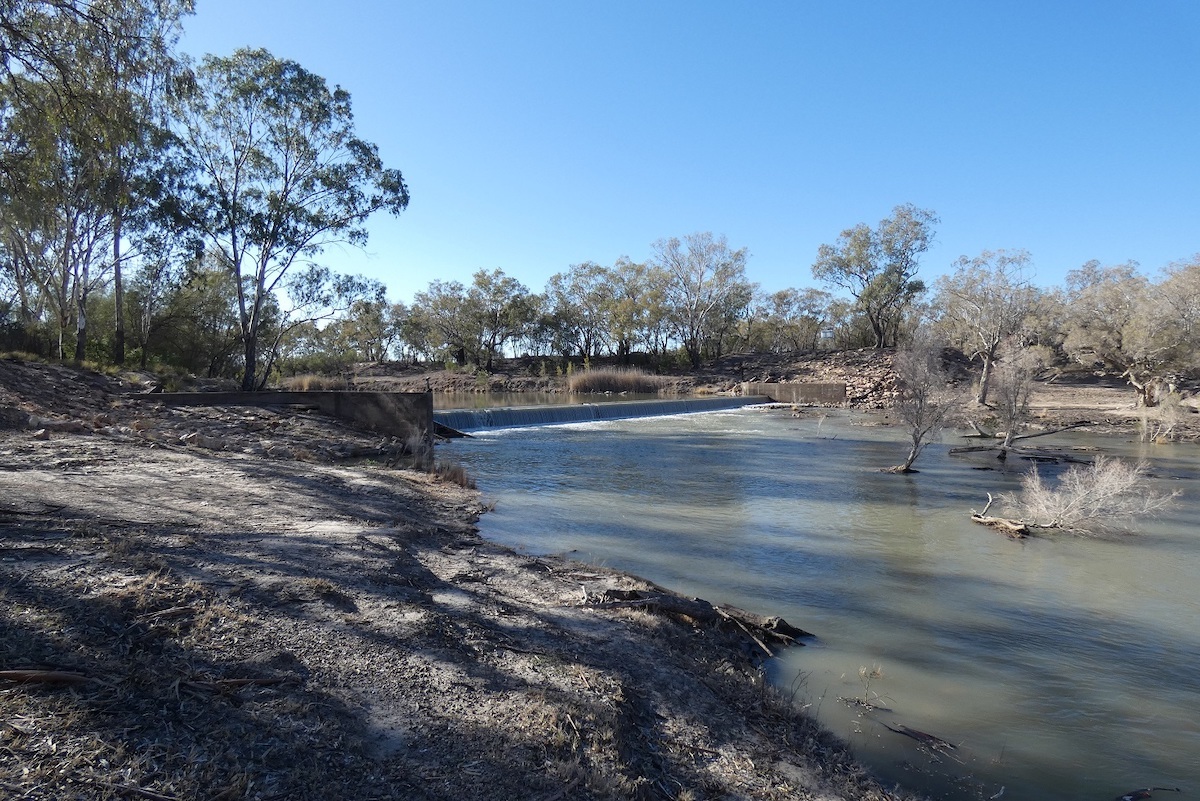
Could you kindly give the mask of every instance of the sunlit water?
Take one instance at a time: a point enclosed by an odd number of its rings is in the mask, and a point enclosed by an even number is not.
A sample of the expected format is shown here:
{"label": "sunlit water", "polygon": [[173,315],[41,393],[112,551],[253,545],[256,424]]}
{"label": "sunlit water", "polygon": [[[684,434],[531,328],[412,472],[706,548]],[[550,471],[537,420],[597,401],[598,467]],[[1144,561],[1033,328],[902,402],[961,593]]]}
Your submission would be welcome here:
{"label": "sunlit water", "polygon": [[[1073,799],[1108,799],[1141,786],[1181,787],[1166,798],[1200,798],[1200,515],[1197,446],[1150,446],[1061,435],[1041,443],[1093,447],[1152,459],[1155,489],[1181,492],[1173,511],[1134,538],[1086,539],[1063,535],[1017,543],[969,521],[969,511],[986,503],[986,495],[1016,488],[1021,467],[982,471],[996,460],[948,457],[949,441],[931,446],[910,477],[878,472],[902,459],[901,433],[840,411],[795,419],[780,411],[744,411],[490,432],[448,446],[497,506],[480,521],[484,536],[536,553],[561,552],[638,574],[683,592],[785,618],[818,636],[808,647],[792,649],[769,665],[774,680],[847,742],[881,779],[949,799]],[[883,724],[929,732],[960,747],[947,753],[930,753],[912,739],[889,731]],[[888,709],[868,713],[842,699],[867,698]]]}

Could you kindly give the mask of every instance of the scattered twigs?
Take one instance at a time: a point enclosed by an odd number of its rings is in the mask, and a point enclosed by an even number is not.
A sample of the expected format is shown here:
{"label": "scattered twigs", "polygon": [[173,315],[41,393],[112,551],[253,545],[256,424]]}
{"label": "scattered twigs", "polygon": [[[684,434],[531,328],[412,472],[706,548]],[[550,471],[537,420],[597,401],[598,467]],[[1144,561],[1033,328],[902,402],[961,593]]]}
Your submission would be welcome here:
{"label": "scattered twigs", "polygon": [[138,787],[127,785],[120,785],[107,782],[102,782],[103,785],[122,794],[142,798],[149,799],[152,801],[178,801],[178,797],[165,795]]}
{"label": "scattered twigs", "polygon": [[135,622],[151,623],[166,619],[178,617],[191,613],[201,611],[203,607],[196,605],[191,605],[187,606],[179,606],[166,609],[151,613],[145,613],[134,618]]}
{"label": "scattered twigs", "polygon": [[180,682],[180,686],[195,691],[203,691],[213,693],[250,686],[269,686],[289,684],[297,682],[297,676],[279,676],[277,677],[262,677],[232,678],[209,680],[192,680]]}
{"label": "scattered twigs", "polygon": [[565,786],[543,798],[542,801],[557,801],[568,796],[575,788],[579,784],[579,779],[575,778],[568,782]]}

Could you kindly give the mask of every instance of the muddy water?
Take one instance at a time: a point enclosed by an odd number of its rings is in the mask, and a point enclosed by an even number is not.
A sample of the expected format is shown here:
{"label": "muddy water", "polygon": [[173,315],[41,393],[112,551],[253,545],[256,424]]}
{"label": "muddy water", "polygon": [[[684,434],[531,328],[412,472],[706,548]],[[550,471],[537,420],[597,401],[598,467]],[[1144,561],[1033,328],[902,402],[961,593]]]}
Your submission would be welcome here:
{"label": "muddy water", "polygon": [[[1182,787],[1185,794],[1162,793],[1168,799],[1200,796],[1200,450],[1195,446],[1154,446],[1144,453],[1154,461],[1154,488],[1182,493],[1174,511],[1133,538],[1098,540],[1064,536],[1016,543],[969,522],[967,514],[993,494],[1017,487],[1020,465],[999,471],[986,456],[971,462],[947,456],[950,441],[930,447],[914,477],[883,474],[876,469],[902,460],[901,433],[839,412],[796,420],[780,412],[745,411],[493,432],[449,446],[498,506],[481,520],[484,535],[535,553],[561,552],[630,571],[691,594],[781,616],[819,635],[814,644],[785,654],[770,666],[774,680],[848,742],[881,778],[949,799],[1102,799],[1147,786]],[[1137,457],[1145,445],[1062,436],[1047,444],[1105,448]],[[930,733],[958,747],[932,751],[886,726]],[[869,700],[878,708],[866,712],[857,699]]]}

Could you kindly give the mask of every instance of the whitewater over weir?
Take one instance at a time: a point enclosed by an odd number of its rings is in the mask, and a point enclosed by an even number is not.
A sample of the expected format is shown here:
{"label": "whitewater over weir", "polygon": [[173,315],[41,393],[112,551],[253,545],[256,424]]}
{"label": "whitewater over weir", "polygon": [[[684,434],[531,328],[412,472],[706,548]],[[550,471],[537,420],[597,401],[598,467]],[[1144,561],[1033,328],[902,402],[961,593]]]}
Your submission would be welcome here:
{"label": "whitewater over weir", "polygon": [[435,411],[434,418],[437,423],[455,430],[465,432],[486,429],[554,425],[697,413],[740,408],[748,405],[764,403],[770,399],[759,397],[712,397],[671,400],[644,400],[526,406],[498,408],[456,409]]}

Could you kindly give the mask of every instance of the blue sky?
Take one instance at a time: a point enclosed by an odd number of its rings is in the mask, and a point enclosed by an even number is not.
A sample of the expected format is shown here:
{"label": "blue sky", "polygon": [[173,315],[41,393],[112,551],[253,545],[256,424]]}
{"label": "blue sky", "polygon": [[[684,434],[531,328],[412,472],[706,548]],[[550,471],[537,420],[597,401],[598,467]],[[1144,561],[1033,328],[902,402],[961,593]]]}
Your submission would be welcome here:
{"label": "blue sky", "polygon": [[1001,248],[1030,250],[1040,283],[1049,287],[1091,258],[1110,265],[1136,259],[1147,273],[1200,252],[1200,3],[1195,0],[873,1],[533,0],[390,2],[371,0],[197,0],[181,48],[192,55],[228,55],[241,46],[267,47],[350,91],[360,135],[377,144],[386,163],[403,171],[413,199],[401,216],[373,218],[367,251],[339,250],[325,254],[333,268],[380,279],[405,303],[434,279],[469,281],[475,270],[499,268],[539,292],[550,276],[582,261],[646,260],[656,239],[709,230],[750,251],[747,275],[767,290],[816,286],[810,271],[819,246],[860,221],[873,225],[906,201],[940,214],[936,244],[922,261],[922,277],[931,282],[960,255]]}

